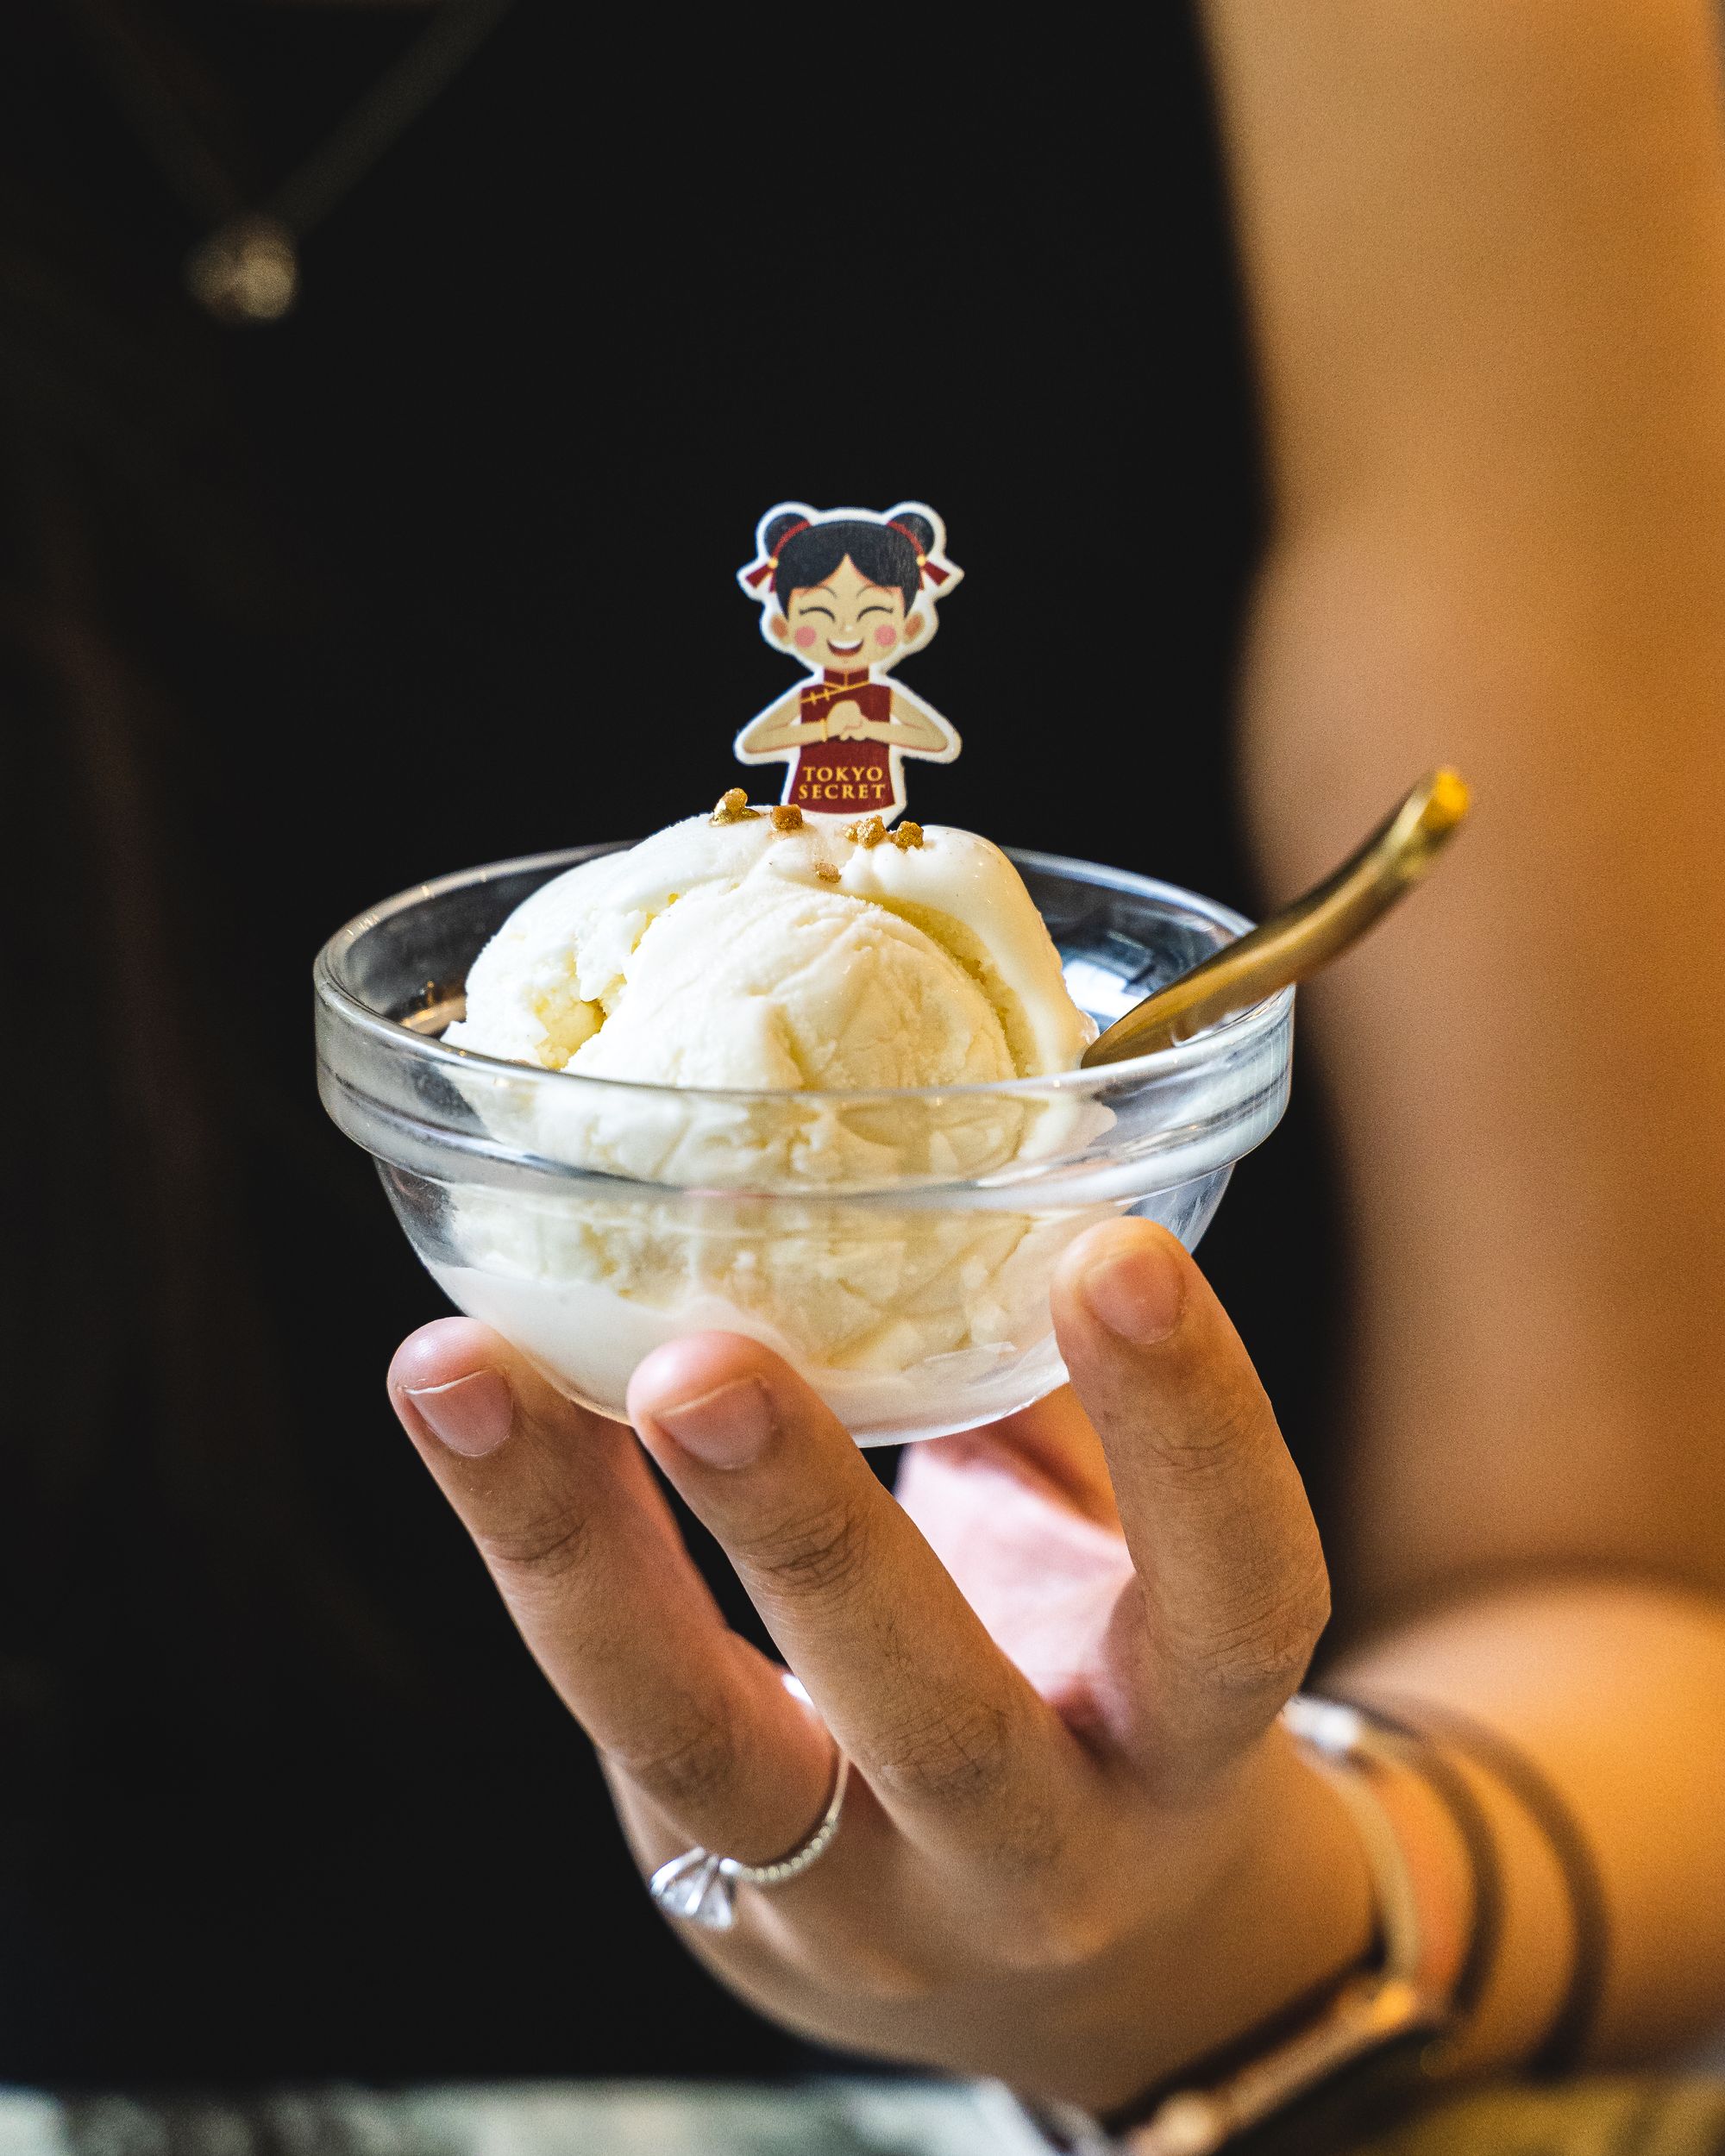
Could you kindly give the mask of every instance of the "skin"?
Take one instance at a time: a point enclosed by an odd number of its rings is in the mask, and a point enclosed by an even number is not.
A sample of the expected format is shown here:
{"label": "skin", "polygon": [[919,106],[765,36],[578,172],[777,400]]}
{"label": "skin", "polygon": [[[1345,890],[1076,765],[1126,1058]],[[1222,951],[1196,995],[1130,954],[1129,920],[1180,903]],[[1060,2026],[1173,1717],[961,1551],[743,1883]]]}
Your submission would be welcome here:
{"label": "skin", "polygon": [[[1302,999],[1302,1025],[1333,1093],[1357,1254],[1345,1446],[1352,1508],[1335,1561],[1350,1617],[1326,1675],[1410,1715],[1458,1706],[1513,1738],[1565,1796],[1601,1866],[1612,1934],[1596,2060],[1660,2058],[1725,2010],[1725,1007],[1710,990],[1725,937],[1716,805],[1724,796],[1725,137],[1711,9],[1697,0],[1213,0],[1208,16],[1258,348],[1277,521],[1251,624],[1241,716],[1248,801],[1271,887],[1297,889],[1339,857],[1421,767],[1453,758],[1477,788],[1475,827],[1430,888]],[[1106,2105],[1251,2027],[1364,1950],[1370,1895],[1351,1827],[1274,1723],[1326,1623],[1327,1574],[1303,1495],[1243,1346],[1189,1258],[1145,1223],[1112,1222],[1072,1246],[1053,1296],[1072,1389],[1005,1426],[912,1450],[894,1501],[792,1373],[753,1344],[710,1334],[662,1348],[636,1374],[630,1433],[562,1403],[482,1327],[447,1319],[405,1344],[389,1381],[399,1416],[486,1560],[530,1650],[601,1749],[643,1871],[695,1841],[759,1861],[794,1845],[823,1808],[834,1738],[856,1764],[839,1837],[804,1879],[741,1901],[736,1934],[684,1935],[740,1992],[815,2035]],[[1531,2053],[1564,1995],[1574,1942],[1554,1859],[1512,1792],[1469,1767],[1505,1864],[1504,1936],[1461,2063],[1501,2066]],[[724,1626],[675,1539],[649,1456],[719,1539],[819,1712],[816,1723]],[[1465,1917],[1465,1868],[1438,1814],[1408,1822],[1432,1876]]]}
{"label": "skin", "polygon": [[[850,672],[889,667],[925,635],[928,626],[919,611],[906,611],[901,589],[867,580],[847,555],[821,585],[792,590],[786,610],[769,617],[769,632],[813,671]],[[750,753],[797,747],[808,741],[875,739],[908,748],[938,751],[946,746],[947,735],[915,702],[894,688],[889,722],[866,721],[859,705],[850,699],[835,703],[822,721],[805,724],[800,717],[800,686],[761,715],[743,735],[737,747]]]}
{"label": "skin", "polygon": [[[1208,2005],[1189,2012],[1182,1968],[1269,1899],[1298,1918],[1261,1945],[1241,1997],[1263,2015],[1303,1985],[1313,1938],[1338,1969],[1362,1949],[1371,1927],[1367,1884],[1346,1815],[1268,1726],[1315,1638],[1327,1606],[1318,1539],[1251,1364],[1201,1275],[1160,1230],[1121,1222],[1088,1238],[1056,1290],[1062,1344],[1112,1453],[1066,1400],[944,1448],[895,1502],[821,1403],[769,1351],[733,1335],[706,1335],[659,1350],[637,1372],[629,1405],[639,1436],[565,1403],[480,1326],[451,1319],[412,1336],[390,1379],[401,1418],[476,1540],[542,1669],[599,1744],[643,1871],[695,1842],[764,1862],[800,1840],[825,1803],[832,1743],[760,1657],[728,1632],[680,1544],[642,1456],[643,1445],[718,1539],[854,1768],[840,1836],[821,1864],[773,1895],[744,1894],[737,1931],[687,1940],[755,2004],[800,2028],[857,2047],[1114,2103],[1139,2084],[1144,2060],[1118,2046],[1119,2001],[1157,2001],[1163,2043],[1176,2058],[1210,2040]],[[1172,1337],[1146,1344],[1122,1338],[1093,1314],[1095,1272],[1125,1265],[1114,1300],[1175,1317]],[[1226,1463],[1214,1449],[1222,1426],[1237,1434]],[[1139,1403],[1162,1397],[1151,1432]]]}

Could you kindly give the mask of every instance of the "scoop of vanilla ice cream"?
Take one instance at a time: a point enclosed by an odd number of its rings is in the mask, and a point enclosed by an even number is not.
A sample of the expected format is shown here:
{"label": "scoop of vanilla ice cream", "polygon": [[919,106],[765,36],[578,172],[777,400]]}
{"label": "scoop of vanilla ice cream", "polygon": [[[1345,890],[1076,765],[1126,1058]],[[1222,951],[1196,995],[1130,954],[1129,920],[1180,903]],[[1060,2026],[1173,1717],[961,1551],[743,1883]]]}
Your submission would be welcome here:
{"label": "scoop of vanilla ice cream", "polygon": [[581,863],[535,892],[506,921],[470,968],[465,1015],[443,1037],[460,1050],[614,1084],[519,1086],[477,1066],[457,1081],[489,1128],[516,1149],[654,1188],[591,1187],[543,1194],[471,1187],[456,1194],[451,1234],[464,1259],[444,1282],[465,1307],[501,1323],[506,1302],[523,1342],[574,1389],[614,1413],[624,1373],[608,1367],[685,1323],[749,1331],[792,1355],[812,1377],[900,1383],[930,1355],[975,1357],[990,1372],[1048,1347],[1045,1246],[1084,1225],[1082,1219],[819,1196],[969,1177],[1007,1164],[1063,1109],[1010,1094],[929,1094],[1073,1068],[1095,1030],[1067,994],[1056,949],[1017,871],[1001,851],[971,832],[932,826],[919,845],[858,842],[827,824],[783,830],[759,814],[740,821],[688,818],[629,849]]}
{"label": "scoop of vanilla ice cream", "polygon": [[475,960],[467,979],[466,1015],[443,1036],[449,1045],[511,1060],[624,1081],[699,1088],[858,1090],[977,1083],[1071,1068],[1095,1032],[1066,992],[1057,954],[1016,869],[1000,849],[971,832],[931,826],[918,846],[858,843],[823,824],[783,831],[759,813],[740,822],[689,818],[629,849],[579,864],[524,900]]}
{"label": "scoop of vanilla ice cream", "polygon": [[736,886],[699,888],[652,919],[630,957],[624,991],[603,1025],[575,1050],[566,1068],[585,1075],[688,1087],[855,1090],[982,1083],[1014,1076],[1016,1069],[1000,1019],[975,981],[923,931],[881,906],[838,891],[756,874]]}

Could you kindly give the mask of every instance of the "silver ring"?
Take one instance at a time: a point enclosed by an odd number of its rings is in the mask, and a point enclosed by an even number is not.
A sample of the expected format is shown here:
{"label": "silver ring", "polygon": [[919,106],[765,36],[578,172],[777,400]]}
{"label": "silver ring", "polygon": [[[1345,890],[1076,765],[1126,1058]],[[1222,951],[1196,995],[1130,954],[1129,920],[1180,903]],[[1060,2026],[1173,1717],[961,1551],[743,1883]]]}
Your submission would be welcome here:
{"label": "silver ring", "polygon": [[[671,1916],[709,1929],[725,1930],[735,1925],[734,1887],[738,1883],[765,1888],[780,1885],[807,1871],[824,1854],[837,1835],[850,1773],[850,1760],[838,1750],[833,1786],[822,1817],[808,1837],[787,1855],[765,1865],[755,1865],[696,1846],[662,1865],[650,1877],[648,1889],[656,1902]],[[782,1678],[787,1690],[806,1704],[808,1695],[796,1677],[787,1671]]]}

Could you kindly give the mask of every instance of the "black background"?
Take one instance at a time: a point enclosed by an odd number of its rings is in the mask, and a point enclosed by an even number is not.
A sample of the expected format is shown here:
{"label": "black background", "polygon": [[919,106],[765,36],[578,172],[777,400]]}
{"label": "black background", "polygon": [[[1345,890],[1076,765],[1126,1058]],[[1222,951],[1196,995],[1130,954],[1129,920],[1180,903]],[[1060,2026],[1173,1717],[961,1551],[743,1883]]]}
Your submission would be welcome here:
{"label": "black background", "polygon": [[[320,940],[371,899],[468,862],[656,828],[732,783],[731,734],[793,678],[733,580],[769,503],[934,503],[967,578],[905,678],[962,730],[962,762],[909,770],[913,814],[1152,872],[1256,908],[1229,799],[1229,675],[1262,521],[1245,361],[1208,92],[1190,23],[1180,9],[1019,28],[1000,14],[947,31],[902,9],[854,16],[819,41],[794,16],[643,10],[627,22],[523,0],[488,47],[308,244],[298,312],[267,330],[218,330],[179,297],[176,264],[198,229],[119,110],[66,10],[28,5],[3,30],[8,396],[11,993],[82,1074],[66,1143],[123,1165],[156,1110],[136,1097],[148,1020],[115,1028],[114,939],[82,898],[103,846],[89,775],[119,750],[78,749],[27,633],[40,592],[70,583],[133,688],[122,795],[146,837],[200,1090],[187,1120],[223,1167],[223,1267],[255,1290],[256,1352],[185,1504],[169,1462],[184,1435],[151,1387],[146,1276],[173,1210],[97,1219],[66,1277],[30,1263],[29,1206],[59,1222],[69,1201],[50,1146],[22,1167],[9,1316],[28,1363],[34,1329],[79,1339],[98,1435],[73,1475],[60,1369],[44,1373],[20,1440],[30,1466],[9,1536],[3,1709],[14,1739],[0,1881],[0,2077],[104,2082],[779,2070],[800,2056],[711,1986],[646,1912],[583,1743],[530,1668],[384,1405],[380,1378],[395,1339],[441,1307],[393,1225],[368,1165],[322,1120],[312,1085],[307,968]],[[243,184],[286,170],[417,30],[392,11],[137,3],[123,9]],[[1303,1095],[1276,1141],[1245,1167],[1204,1250],[1305,1459],[1316,1461],[1333,1269],[1318,1118]],[[335,1583],[323,1633],[267,1591],[273,1543]],[[38,1072],[22,1098],[38,1130],[65,1088]]]}

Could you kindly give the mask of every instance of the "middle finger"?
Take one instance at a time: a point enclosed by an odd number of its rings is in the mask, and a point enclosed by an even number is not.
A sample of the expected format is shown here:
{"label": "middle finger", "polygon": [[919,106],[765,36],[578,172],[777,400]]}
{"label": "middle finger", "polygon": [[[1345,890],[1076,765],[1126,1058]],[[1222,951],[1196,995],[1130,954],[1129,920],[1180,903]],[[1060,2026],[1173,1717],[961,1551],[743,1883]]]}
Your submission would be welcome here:
{"label": "middle finger", "polygon": [[996,1859],[1019,1845],[1026,1857],[1047,1851],[1096,1773],[1070,1733],[998,1648],[913,1524],[875,1479],[848,1433],[808,1387],[772,1351],[739,1335],[708,1334],[660,1348],[638,1368],[630,1392],[630,1413],[645,1445],[724,1550],[781,1649],[807,1687],[828,1726],[888,1812],[915,1841]]}

